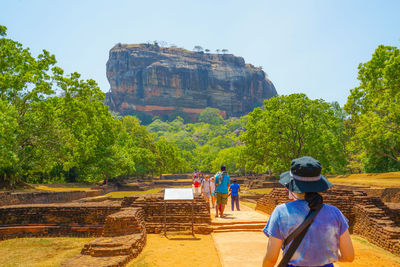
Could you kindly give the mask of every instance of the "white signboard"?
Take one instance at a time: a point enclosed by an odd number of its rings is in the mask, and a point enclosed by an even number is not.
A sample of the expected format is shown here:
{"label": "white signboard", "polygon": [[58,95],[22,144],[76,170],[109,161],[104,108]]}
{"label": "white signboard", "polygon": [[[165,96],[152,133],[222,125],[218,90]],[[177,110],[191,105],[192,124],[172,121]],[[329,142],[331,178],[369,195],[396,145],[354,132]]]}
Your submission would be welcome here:
{"label": "white signboard", "polygon": [[164,200],[192,200],[194,199],[193,192],[192,188],[167,188],[169,189],[165,189],[164,198]]}

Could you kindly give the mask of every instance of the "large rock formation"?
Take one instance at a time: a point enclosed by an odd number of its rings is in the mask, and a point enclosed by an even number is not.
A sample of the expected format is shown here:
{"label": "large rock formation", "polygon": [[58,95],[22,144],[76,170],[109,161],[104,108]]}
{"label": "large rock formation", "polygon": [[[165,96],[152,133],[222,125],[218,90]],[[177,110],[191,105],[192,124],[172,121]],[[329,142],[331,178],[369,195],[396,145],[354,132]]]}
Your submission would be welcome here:
{"label": "large rock formation", "polygon": [[117,44],[110,51],[107,66],[107,75],[111,88],[106,98],[107,102],[111,109],[122,114],[131,114],[135,112],[143,112],[153,115],[160,115],[182,113],[194,118],[206,107],[219,108],[223,116],[240,116],[249,112],[256,106],[262,105],[264,100],[276,95],[275,87],[267,78],[262,69],[246,63],[242,57],[237,57],[231,54],[208,54],[201,52],[194,52],[174,47],[166,48],[148,44],[139,44],[135,45]]}

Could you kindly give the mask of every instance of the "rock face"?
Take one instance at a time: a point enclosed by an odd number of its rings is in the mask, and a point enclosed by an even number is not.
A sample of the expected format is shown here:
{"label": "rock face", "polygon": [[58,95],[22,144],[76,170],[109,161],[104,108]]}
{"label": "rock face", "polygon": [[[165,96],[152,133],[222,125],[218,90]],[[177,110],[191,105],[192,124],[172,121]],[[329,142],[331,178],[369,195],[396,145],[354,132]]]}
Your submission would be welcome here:
{"label": "rock face", "polygon": [[194,52],[174,47],[166,48],[148,44],[139,44],[135,45],[117,44],[110,51],[107,66],[107,77],[111,86],[110,92],[106,94],[106,102],[112,109],[124,115],[136,112],[142,112],[152,115],[161,115],[177,113],[183,113],[195,119],[202,110],[207,107],[218,108],[223,116],[241,116],[248,113],[256,106],[262,105],[263,101],[277,94],[274,85],[269,81],[261,68],[257,68],[250,64],[246,64],[242,57],[237,57],[231,54],[206,54],[202,52]]}

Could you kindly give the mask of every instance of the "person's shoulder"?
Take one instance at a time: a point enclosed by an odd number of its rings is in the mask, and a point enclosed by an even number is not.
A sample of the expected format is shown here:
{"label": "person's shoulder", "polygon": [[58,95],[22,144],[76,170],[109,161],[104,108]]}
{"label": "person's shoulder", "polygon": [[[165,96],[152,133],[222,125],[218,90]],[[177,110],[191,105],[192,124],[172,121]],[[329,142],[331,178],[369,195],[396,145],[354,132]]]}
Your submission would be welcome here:
{"label": "person's shoulder", "polygon": [[340,210],[335,206],[328,204],[324,204],[324,209],[328,210],[326,211],[335,212],[340,212]]}
{"label": "person's shoulder", "polygon": [[286,210],[288,205],[292,205],[292,202],[294,201],[290,201],[290,202],[280,204],[275,207],[275,210],[278,211]]}
{"label": "person's shoulder", "polygon": [[331,214],[342,215],[342,213],[339,208],[338,208],[335,206],[327,204],[324,204],[324,211]]}

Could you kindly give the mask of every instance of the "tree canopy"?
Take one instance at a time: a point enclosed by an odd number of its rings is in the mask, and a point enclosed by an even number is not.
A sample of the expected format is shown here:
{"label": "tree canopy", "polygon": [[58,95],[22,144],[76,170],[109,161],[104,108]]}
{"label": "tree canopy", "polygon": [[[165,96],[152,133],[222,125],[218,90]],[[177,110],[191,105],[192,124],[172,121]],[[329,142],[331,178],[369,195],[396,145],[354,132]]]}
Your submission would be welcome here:
{"label": "tree canopy", "polygon": [[112,177],[141,177],[169,172],[186,172],[195,168],[205,171],[217,171],[223,163],[230,172],[279,173],[288,169],[292,159],[306,155],[317,158],[323,165],[326,173],[400,171],[400,51],[397,47],[379,46],[368,62],[360,64],[358,77],[360,86],[353,88],[344,109],[337,102],[328,103],[321,99],[313,100],[302,94],[282,95],[266,100],[262,108],[256,108],[245,117],[224,119],[220,110],[213,108],[206,108],[200,113],[196,123],[189,123],[185,113],[180,111],[162,118],[145,116],[121,116],[110,111],[104,103],[104,94],[94,80],[82,80],[79,73],[66,74],[57,64],[55,56],[45,50],[35,57],[22,44],[6,37],[7,27],[0,26],[0,186],[13,187],[20,182],[72,182],[76,181],[93,182]]}
{"label": "tree canopy", "polygon": [[395,47],[381,45],[375,50],[370,61],[359,65],[359,73],[358,78],[361,84],[352,90],[345,107],[350,116],[349,121],[349,127],[352,132],[351,144],[350,146],[354,160],[358,163],[358,168],[364,171],[371,172],[394,171],[400,169],[400,50]]}
{"label": "tree canopy", "polygon": [[346,163],[343,148],[337,133],[340,132],[340,121],[335,115],[331,105],[321,100],[311,100],[303,94],[293,94],[286,96],[278,96],[265,101],[264,110],[257,108],[249,115],[249,120],[246,126],[247,130],[241,135],[241,139],[245,144],[246,168],[259,172],[281,172],[290,168],[290,163],[292,159],[307,155],[317,158],[324,166],[324,170],[331,173],[338,172],[343,172]]}

